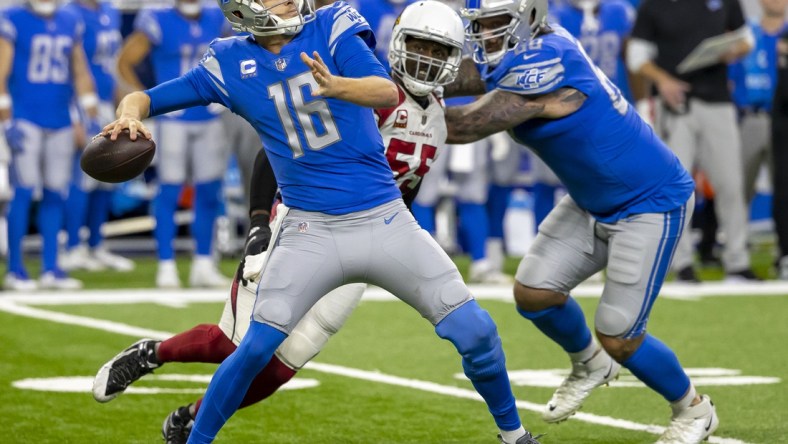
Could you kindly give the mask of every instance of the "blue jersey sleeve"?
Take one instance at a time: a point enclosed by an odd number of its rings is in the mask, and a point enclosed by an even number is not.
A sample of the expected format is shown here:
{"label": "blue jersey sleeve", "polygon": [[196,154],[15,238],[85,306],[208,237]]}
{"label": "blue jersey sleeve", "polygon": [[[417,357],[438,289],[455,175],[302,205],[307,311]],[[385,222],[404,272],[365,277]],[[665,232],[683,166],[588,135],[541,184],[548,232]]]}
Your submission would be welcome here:
{"label": "blue jersey sleeve", "polygon": [[12,43],[16,42],[17,33],[16,26],[10,19],[7,14],[8,10],[0,11],[0,37],[7,40]]}
{"label": "blue jersey sleeve", "polygon": [[173,111],[196,106],[203,106],[213,103],[219,103],[230,109],[229,96],[225,87],[219,64],[215,56],[213,49],[209,49],[198,66],[189,71],[183,76],[164,83],[146,91],[151,99],[150,112],[151,116],[164,114]]}
{"label": "blue jersey sleeve", "polygon": [[345,39],[338,44],[334,59],[341,76],[352,78],[359,78],[371,76],[377,76],[389,79],[391,78],[373,52],[366,43],[360,36],[353,36],[353,38]]}
{"label": "blue jersey sleeve", "polygon": [[374,49],[376,44],[375,38],[371,28],[365,18],[358,13],[353,7],[344,2],[337,2],[325,10],[321,16],[330,21],[331,30],[328,43],[331,54],[335,55],[337,49],[340,43],[349,38],[359,35],[370,49]]}
{"label": "blue jersey sleeve", "polygon": [[157,46],[161,44],[162,38],[162,32],[159,20],[155,10],[151,9],[143,9],[138,14],[134,22],[134,31],[141,32],[147,36],[152,45]]}
{"label": "blue jersey sleeve", "polygon": [[529,43],[529,49],[519,54],[507,61],[507,67],[506,72],[496,84],[497,89],[524,95],[540,95],[554,91],[564,86],[566,76],[565,69],[559,49],[551,46],[543,45],[541,39],[535,39]]}

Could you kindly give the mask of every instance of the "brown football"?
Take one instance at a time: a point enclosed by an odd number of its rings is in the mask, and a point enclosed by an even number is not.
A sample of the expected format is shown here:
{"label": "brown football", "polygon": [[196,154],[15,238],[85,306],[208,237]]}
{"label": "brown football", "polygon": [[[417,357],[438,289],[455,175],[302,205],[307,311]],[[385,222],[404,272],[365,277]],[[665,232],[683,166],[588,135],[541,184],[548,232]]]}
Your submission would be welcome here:
{"label": "brown football", "polygon": [[128,131],[124,129],[113,142],[108,135],[97,135],[88,143],[81,156],[80,165],[83,171],[90,176],[102,182],[118,183],[130,180],[143,172],[152,162],[155,152],[155,143],[138,133],[137,140],[130,140]]}

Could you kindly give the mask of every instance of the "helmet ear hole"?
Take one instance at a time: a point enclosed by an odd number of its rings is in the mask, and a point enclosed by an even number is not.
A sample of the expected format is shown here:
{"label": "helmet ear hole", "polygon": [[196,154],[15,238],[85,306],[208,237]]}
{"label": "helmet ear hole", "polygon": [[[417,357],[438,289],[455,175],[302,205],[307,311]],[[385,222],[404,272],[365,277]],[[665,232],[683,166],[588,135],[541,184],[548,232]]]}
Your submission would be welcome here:
{"label": "helmet ear hole", "polygon": [[233,11],[232,14],[233,15],[238,18],[241,19],[245,18],[244,17],[242,13],[240,11],[236,10],[237,11]]}

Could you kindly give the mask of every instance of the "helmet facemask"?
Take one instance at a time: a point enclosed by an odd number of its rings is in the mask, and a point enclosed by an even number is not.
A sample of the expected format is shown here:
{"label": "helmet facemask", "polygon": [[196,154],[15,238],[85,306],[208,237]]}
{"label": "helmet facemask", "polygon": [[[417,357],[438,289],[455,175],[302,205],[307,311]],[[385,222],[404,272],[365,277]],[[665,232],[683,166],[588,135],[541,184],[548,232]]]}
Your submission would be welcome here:
{"label": "helmet facemask", "polygon": [[57,8],[57,0],[46,1],[38,0],[28,0],[28,3],[33,12],[38,15],[46,17],[52,16],[55,12]]}
{"label": "helmet facemask", "polygon": [[[231,24],[233,29],[238,32],[247,32],[257,36],[288,35],[298,34],[306,23],[314,20],[314,0],[289,0],[271,1],[269,5],[265,6],[265,0],[217,0],[225,16]],[[278,8],[281,12],[273,13]]]}
{"label": "helmet facemask", "polygon": [[[467,0],[468,7],[461,9],[460,14],[469,21],[466,27],[466,37],[473,45],[473,58],[476,63],[497,65],[506,54],[521,44],[527,45],[528,41],[536,36],[546,23],[547,11],[547,0]],[[481,21],[488,22],[483,28]],[[495,26],[490,26],[489,22],[493,22]]]}
{"label": "helmet facemask", "polygon": [[[451,83],[456,79],[462,55],[460,47],[450,44],[446,41],[440,41],[433,36],[420,35],[412,30],[403,30],[394,37],[402,41],[396,43],[392,41],[389,57],[392,69],[403,81],[404,87],[415,96],[425,96],[431,93],[438,87]],[[446,48],[446,58],[438,58],[409,49],[420,44],[431,48],[435,43],[439,44]]]}

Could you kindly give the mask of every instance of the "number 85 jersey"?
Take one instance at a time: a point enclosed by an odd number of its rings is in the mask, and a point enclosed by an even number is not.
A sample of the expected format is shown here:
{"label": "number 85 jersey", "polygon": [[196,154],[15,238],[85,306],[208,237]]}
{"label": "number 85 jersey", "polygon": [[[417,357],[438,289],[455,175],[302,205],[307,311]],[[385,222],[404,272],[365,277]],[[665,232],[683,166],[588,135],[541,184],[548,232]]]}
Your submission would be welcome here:
{"label": "number 85 jersey", "polygon": [[413,99],[401,86],[397,85],[399,92],[399,103],[396,107],[374,110],[386,150],[386,156],[397,184],[406,203],[410,203],[414,199],[422,178],[429,170],[440,149],[445,143],[447,136],[447,129],[445,119],[445,105],[442,99],[434,93],[427,96],[428,104],[425,109]]}
{"label": "number 85 jersey", "polygon": [[528,96],[546,95],[562,88],[569,88],[582,92],[586,98],[580,108],[565,117],[554,119],[539,118],[526,121],[511,129],[510,133],[519,142],[531,148],[558,176],[575,202],[601,222],[611,223],[634,214],[667,212],[683,205],[694,190],[694,183],[677,158],[628,104],[618,89],[590,59],[578,41],[563,28],[551,24],[553,31],[539,36],[509,52],[496,67],[482,66],[482,76],[489,90],[495,89]]}
{"label": "number 85 jersey", "polygon": [[74,46],[81,43],[84,30],[84,26],[79,16],[59,7],[51,18],[44,18],[34,14],[28,7],[13,7],[0,12],[0,37],[10,42],[14,49],[14,59],[8,83],[13,102],[13,118],[26,120],[44,128],[59,129],[70,125],[69,104],[73,96],[72,77],[72,54]]}

